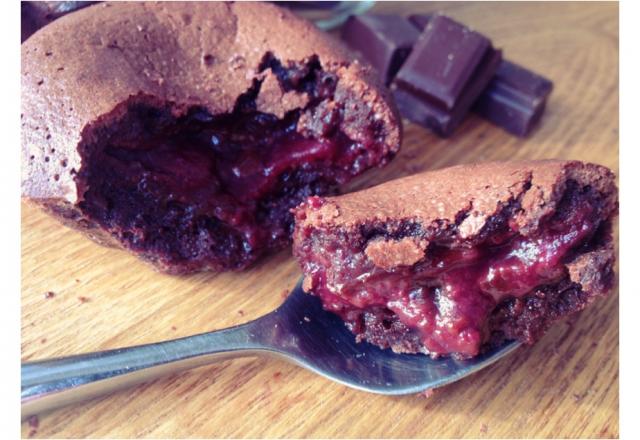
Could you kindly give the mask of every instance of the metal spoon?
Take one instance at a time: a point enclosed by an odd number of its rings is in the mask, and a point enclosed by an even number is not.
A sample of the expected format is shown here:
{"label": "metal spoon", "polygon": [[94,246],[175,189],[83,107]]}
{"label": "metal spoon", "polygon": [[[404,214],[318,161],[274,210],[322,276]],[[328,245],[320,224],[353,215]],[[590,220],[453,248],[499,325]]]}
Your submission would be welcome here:
{"label": "metal spoon", "polygon": [[469,360],[459,361],[449,358],[435,360],[425,355],[398,354],[366,343],[356,343],[354,336],[337,316],[324,310],[318,298],[304,293],[299,282],[284,303],[274,311],[251,322],[226,329],[168,341],[112,350],[26,363],[21,367],[22,383],[21,401],[23,418],[68,404],[97,396],[164,375],[226,359],[249,356],[274,355],[295,363],[329,379],[357,389],[383,394],[394,395],[416,393],[454,382],[489,365],[517,348],[519,343],[513,342]]}

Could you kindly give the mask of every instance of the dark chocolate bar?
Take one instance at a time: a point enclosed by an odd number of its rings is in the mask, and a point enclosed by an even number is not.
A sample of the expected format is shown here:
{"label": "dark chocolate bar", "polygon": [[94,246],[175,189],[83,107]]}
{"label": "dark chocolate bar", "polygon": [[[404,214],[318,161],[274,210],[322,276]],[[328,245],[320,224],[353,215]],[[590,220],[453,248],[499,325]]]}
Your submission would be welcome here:
{"label": "dark chocolate bar", "polygon": [[549,80],[516,64],[503,60],[490,84],[473,106],[473,111],[509,132],[519,136],[526,136],[539,120],[544,110],[547,98],[553,87],[553,83]]}
{"label": "dark chocolate bar", "polygon": [[427,126],[443,136],[448,136],[459,125],[470,108],[492,78],[501,60],[501,51],[494,49],[487,38],[443,15],[434,15],[418,39],[409,57],[399,71],[391,86],[401,113],[414,122]]}
{"label": "dark chocolate bar", "polygon": [[51,22],[67,14],[98,2],[96,1],[21,1],[21,42],[25,40],[39,29]]}
{"label": "dark chocolate bar", "polygon": [[392,15],[361,15],[350,17],[342,30],[342,38],[351,48],[361,53],[379,72],[383,81],[388,85],[402,65],[409,54],[413,45],[420,33],[408,20],[403,17]]}
{"label": "dark chocolate bar", "polygon": [[421,31],[425,28],[429,21],[433,16],[433,14],[416,14],[408,16],[408,19],[411,23]]}
{"label": "dark chocolate bar", "polygon": [[[517,136],[526,136],[540,119],[545,107],[547,98],[553,87],[553,83],[546,78],[507,60],[503,59],[490,83],[474,104],[472,110],[477,114]],[[424,30],[433,15],[410,15],[409,20],[418,30]]]}
{"label": "dark chocolate bar", "polygon": [[448,109],[452,109],[457,102],[463,89],[488,51],[491,45],[490,41],[480,34],[469,29],[445,16],[437,15],[429,23],[414,45],[413,56],[409,56],[397,75],[395,80],[399,88],[410,89],[428,99],[439,101]]}
{"label": "dark chocolate bar", "polygon": [[445,137],[450,136],[457,127],[461,124],[478,94],[482,92],[501,60],[501,50],[491,50],[483,60],[481,64],[477,69],[479,73],[468,83],[459,100],[457,106],[450,110],[429,100],[408,91],[392,86],[392,90],[398,107],[402,115],[413,122],[428,127],[441,136]]}
{"label": "dark chocolate bar", "polygon": [[274,1],[273,3],[293,9],[315,9],[322,10],[333,9],[339,6],[343,2],[337,1]]}

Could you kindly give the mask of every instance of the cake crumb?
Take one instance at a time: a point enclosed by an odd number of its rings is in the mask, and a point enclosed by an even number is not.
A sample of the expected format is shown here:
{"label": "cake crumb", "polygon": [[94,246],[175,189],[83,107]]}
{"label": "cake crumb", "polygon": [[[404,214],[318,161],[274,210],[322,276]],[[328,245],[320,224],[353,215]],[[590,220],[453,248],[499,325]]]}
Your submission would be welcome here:
{"label": "cake crumb", "polygon": [[37,415],[31,415],[27,420],[28,426],[32,428],[37,429],[39,426],[39,420]]}
{"label": "cake crumb", "polygon": [[277,380],[281,377],[282,373],[279,371],[278,371],[274,373],[273,376],[274,379]]}
{"label": "cake crumb", "polygon": [[86,303],[90,301],[91,300],[87,297],[83,296],[79,296],[78,299],[81,303]]}
{"label": "cake crumb", "polygon": [[432,387],[427,390],[424,390],[424,391],[419,394],[426,399],[427,399],[435,394],[435,392]]}
{"label": "cake crumb", "polygon": [[428,398],[432,397],[434,393],[434,389],[428,389],[419,393],[419,396],[426,398]]}
{"label": "cake crumb", "polygon": [[47,299],[50,299],[54,297],[55,296],[55,292],[51,291],[48,291],[44,293],[44,297]]}
{"label": "cake crumb", "polygon": [[573,398],[576,403],[580,402],[587,394],[589,392],[584,392],[582,393],[573,393]]}
{"label": "cake crumb", "polygon": [[289,295],[289,290],[286,290],[286,289],[281,292],[281,297],[283,298],[287,298]]}
{"label": "cake crumb", "polygon": [[244,316],[244,312],[241,308],[237,313],[241,316]]}
{"label": "cake crumb", "polygon": [[77,283],[80,283],[82,281],[79,279],[75,279],[76,284]]}
{"label": "cake crumb", "polygon": [[172,331],[176,331],[177,329],[177,327],[173,325],[172,324],[171,329]]}
{"label": "cake crumb", "polygon": [[484,434],[486,434],[488,431],[488,425],[484,423],[482,423],[480,428],[480,432]]}
{"label": "cake crumb", "polygon": [[418,240],[411,237],[406,237],[399,240],[378,239],[374,239],[368,242],[364,252],[368,259],[376,266],[382,269],[391,270],[398,266],[411,266],[423,258],[428,244],[427,240]]}
{"label": "cake crumb", "polygon": [[46,337],[42,337],[44,338],[41,338],[40,343],[43,344],[47,342],[47,338]]}

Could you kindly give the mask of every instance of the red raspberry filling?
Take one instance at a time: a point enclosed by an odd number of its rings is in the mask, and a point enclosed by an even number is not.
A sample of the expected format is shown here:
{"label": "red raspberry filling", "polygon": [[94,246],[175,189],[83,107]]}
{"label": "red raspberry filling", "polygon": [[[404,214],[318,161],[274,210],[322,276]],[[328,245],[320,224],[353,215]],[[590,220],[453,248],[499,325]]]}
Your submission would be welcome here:
{"label": "red raspberry filling", "polygon": [[371,146],[353,142],[339,132],[322,139],[305,137],[296,131],[297,114],[293,113],[282,119],[254,111],[241,114],[214,116],[196,110],[184,118],[168,123],[162,119],[171,117],[157,114],[147,108],[130,112],[137,120],[129,125],[149,126],[129,139],[117,138],[90,156],[82,175],[88,186],[81,205],[84,213],[107,229],[128,248],[141,252],[150,260],[177,267],[176,272],[186,272],[207,267],[218,269],[241,269],[266,252],[280,248],[289,242],[293,222],[289,210],[311,195],[332,193],[336,187],[382,158],[367,149]]}
{"label": "red raspberry filling", "polygon": [[563,209],[563,215],[550,219],[538,235],[525,237],[512,231],[498,234],[474,246],[451,247],[443,244],[432,244],[427,248],[426,257],[412,266],[400,266],[387,270],[375,266],[363,252],[366,243],[348,240],[343,236],[330,236],[319,234],[311,239],[312,246],[303,249],[303,260],[305,275],[312,277],[313,292],[320,297],[326,309],[339,314],[356,335],[361,333],[363,312],[390,311],[407,327],[417,333],[422,343],[431,355],[459,354],[465,357],[477,355],[489,336],[487,325],[490,314],[498,304],[510,298],[526,296],[539,287],[557,282],[566,277],[566,269],[562,263],[577,247],[588,242],[598,228],[596,208],[587,201],[572,197]]}

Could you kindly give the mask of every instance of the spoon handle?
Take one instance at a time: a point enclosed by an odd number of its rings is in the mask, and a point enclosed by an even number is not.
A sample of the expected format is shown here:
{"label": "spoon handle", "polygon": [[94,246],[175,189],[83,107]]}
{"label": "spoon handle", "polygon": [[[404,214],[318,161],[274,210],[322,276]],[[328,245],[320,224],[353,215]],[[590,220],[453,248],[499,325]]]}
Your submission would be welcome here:
{"label": "spoon handle", "polygon": [[25,363],[21,367],[21,406],[23,418],[72,403],[91,398],[138,383],[148,381],[163,375],[197,367],[210,363],[231,358],[256,355],[274,350],[260,341],[260,336],[255,334],[259,319],[242,325],[221,330],[173,340],[125,348]]}

